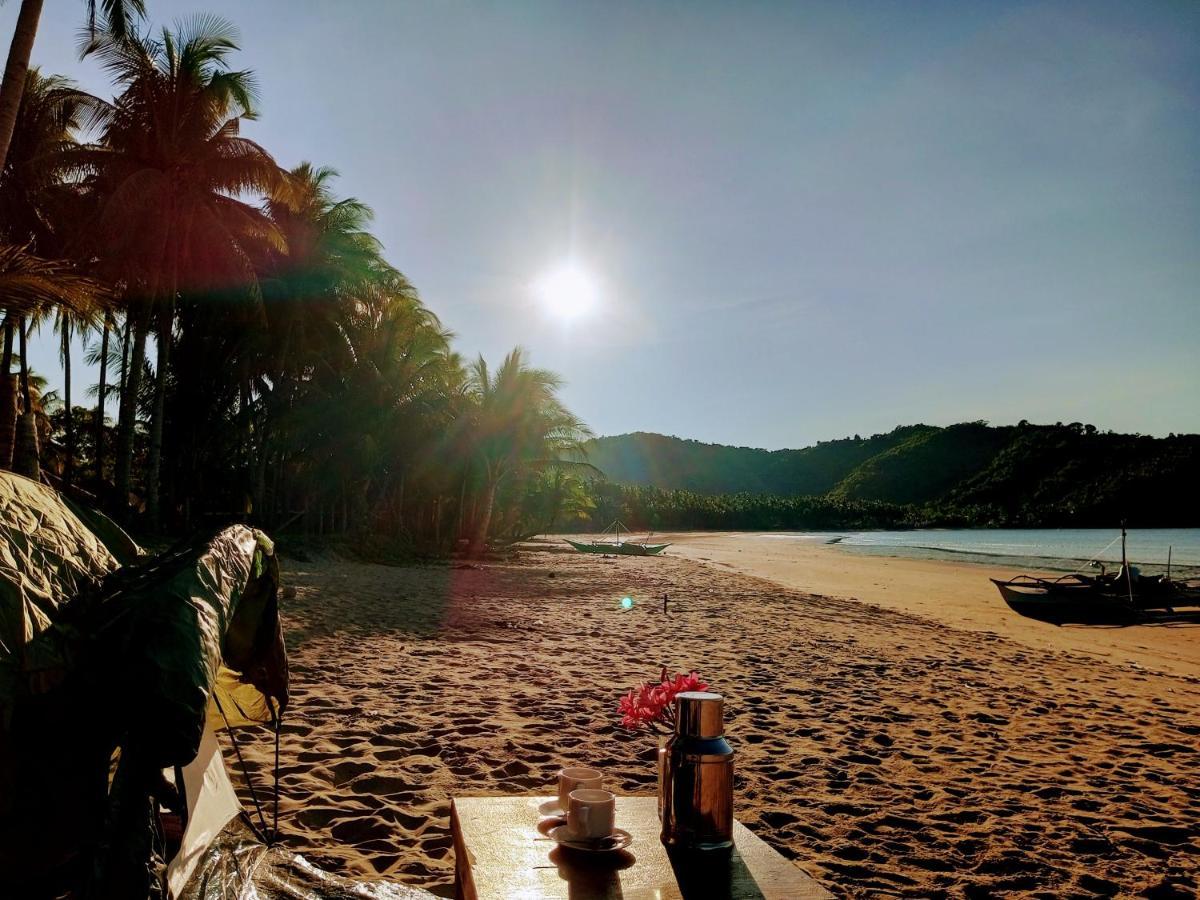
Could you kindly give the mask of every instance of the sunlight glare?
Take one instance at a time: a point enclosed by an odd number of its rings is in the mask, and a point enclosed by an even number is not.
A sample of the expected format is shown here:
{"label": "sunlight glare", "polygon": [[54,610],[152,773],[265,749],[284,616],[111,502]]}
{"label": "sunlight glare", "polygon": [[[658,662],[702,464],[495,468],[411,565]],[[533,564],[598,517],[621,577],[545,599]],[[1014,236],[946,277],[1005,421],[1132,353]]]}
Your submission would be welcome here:
{"label": "sunlight glare", "polygon": [[548,311],[561,318],[571,320],[585,315],[591,311],[596,303],[598,293],[594,282],[588,273],[573,263],[567,262],[549,271],[535,281],[534,290],[537,296]]}

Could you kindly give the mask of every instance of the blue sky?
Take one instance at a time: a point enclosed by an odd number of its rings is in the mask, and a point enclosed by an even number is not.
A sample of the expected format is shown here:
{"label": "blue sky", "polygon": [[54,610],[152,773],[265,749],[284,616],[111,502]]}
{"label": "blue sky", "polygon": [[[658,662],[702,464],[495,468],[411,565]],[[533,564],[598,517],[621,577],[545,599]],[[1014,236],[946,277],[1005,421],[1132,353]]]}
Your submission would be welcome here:
{"label": "blue sky", "polygon": [[[288,167],[305,159],[340,170],[339,188],[376,209],[376,233],[467,354],[497,359],[516,343],[566,378],[565,401],[600,434],[647,430],[724,443],[779,448],[917,422],[1060,420],[1155,434],[1200,430],[1200,4],[1187,2],[982,3],[437,3],[148,0],[156,24],[207,11],[233,20],[244,38],[237,63],[258,73],[262,116],[245,129]],[[105,93],[104,77],[73,52],[85,5],[77,0],[47,0],[34,61]],[[539,306],[530,284],[567,256],[593,274],[599,297],[593,315],[565,324]],[[40,339],[33,365],[59,381],[51,338]],[[0,34],[7,41],[19,4],[0,6]]]}

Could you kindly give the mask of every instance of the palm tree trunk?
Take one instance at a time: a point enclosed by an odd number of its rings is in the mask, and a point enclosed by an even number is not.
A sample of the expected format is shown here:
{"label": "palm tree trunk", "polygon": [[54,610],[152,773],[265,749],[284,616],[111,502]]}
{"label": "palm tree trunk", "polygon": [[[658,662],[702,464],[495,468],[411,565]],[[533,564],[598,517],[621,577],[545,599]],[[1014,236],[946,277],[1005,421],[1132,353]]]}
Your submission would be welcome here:
{"label": "palm tree trunk", "polygon": [[398,531],[403,533],[404,527],[404,508],[407,467],[402,467],[400,477],[398,497],[396,511],[396,522]]}
{"label": "palm tree trunk", "polygon": [[104,426],[106,395],[107,363],[109,339],[110,315],[106,313],[102,322],[101,348],[97,406],[94,426],[95,430],[95,462],[96,473],[95,483],[98,490],[103,483],[104,457]]}
{"label": "palm tree trunk", "polygon": [[244,356],[239,364],[238,381],[237,441],[236,456],[236,463],[239,468],[248,471],[250,464],[250,436],[251,430],[249,410],[249,395],[248,378],[246,373],[248,361]]}
{"label": "palm tree trunk", "polygon": [[118,404],[120,408],[125,392],[128,370],[128,363],[131,346],[130,340],[131,334],[131,316],[128,312],[125,317],[121,349],[122,353],[121,363],[119,375],[119,391]]}
{"label": "palm tree trunk", "polygon": [[0,84],[0,170],[4,166],[14,130],[24,90],[26,77],[43,4],[42,0],[22,0],[6,63],[3,80]]}
{"label": "palm tree trunk", "polygon": [[489,471],[487,476],[482,511],[478,516],[472,538],[468,546],[468,557],[474,559],[478,558],[482,555],[485,548],[488,534],[490,528],[495,498],[498,485],[498,478],[494,478]]}
{"label": "palm tree trunk", "polygon": [[61,324],[61,347],[64,383],[64,411],[65,457],[63,469],[63,480],[68,486],[73,482],[75,450],[75,435],[73,418],[71,388],[70,322],[64,314]]}
{"label": "palm tree trunk", "polygon": [[146,329],[140,319],[131,329],[133,338],[120,406],[114,477],[118,505],[123,512],[127,507],[131,484],[131,472],[137,411],[137,401],[145,355]]}
{"label": "palm tree trunk", "polygon": [[252,484],[252,511],[257,521],[265,523],[268,515],[267,496],[268,449],[266,424],[267,414],[266,401],[258,418],[258,454],[254,461],[254,476]]}
{"label": "palm tree trunk", "polygon": [[18,388],[17,380],[11,372],[13,349],[13,316],[9,313],[5,318],[3,329],[3,351],[0,360],[0,469],[12,470],[18,408],[17,392]]}
{"label": "palm tree trunk", "polygon": [[554,485],[551,494],[551,500],[549,514],[549,518],[544,528],[542,533],[546,534],[553,533],[555,524],[559,514],[562,501],[562,484],[563,482],[561,470],[556,469],[554,473]]}
{"label": "palm tree trunk", "polygon": [[36,480],[40,481],[40,452],[38,444],[37,424],[32,405],[32,396],[30,386],[27,347],[28,325],[22,320],[18,322],[21,364],[21,384],[23,400],[23,410],[18,422],[16,445],[14,451],[14,471]]}
{"label": "palm tree trunk", "polygon": [[153,535],[159,532],[161,515],[160,504],[160,474],[161,470],[166,386],[168,373],[170,346],[172,335],[173,305],[170,297],[164,301],[160,312],[157,337],[156,373],[147,463],[146,489],[148,528]]}
{"label": "palm tree trunk", "polygon": [[457,523],[454,538],[455,545],[457,545],[458,540],[464,536],[465,526],[465,519],[467,476],[468,475],[464,474],[461,486],[457,514]]}
{"label": "palm tree trunk", "polygon": [[22,316],[17,323],[19,342],[20,368],[20,379],[22,406],[22,414],[32,413],[32,397],[30,385],[27,346],[27,340],[30,326]]}

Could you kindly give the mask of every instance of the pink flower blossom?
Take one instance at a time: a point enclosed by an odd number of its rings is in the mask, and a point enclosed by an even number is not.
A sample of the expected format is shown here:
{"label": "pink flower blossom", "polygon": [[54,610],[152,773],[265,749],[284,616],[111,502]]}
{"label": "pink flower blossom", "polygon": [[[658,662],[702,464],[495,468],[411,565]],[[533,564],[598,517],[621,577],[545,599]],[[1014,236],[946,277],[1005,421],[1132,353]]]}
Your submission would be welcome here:
{"label": "pink flower blossom", "polygon": [[708,690],[708,686],[695,671],[668,676],[668,671],[664,666],[657,683],[646,682],[631,690],[620,699],[618,709],[623,727],[634,729],[646,726],[655,730],[673,730],[675,717],[674,702],[676,695],[683,692]]}

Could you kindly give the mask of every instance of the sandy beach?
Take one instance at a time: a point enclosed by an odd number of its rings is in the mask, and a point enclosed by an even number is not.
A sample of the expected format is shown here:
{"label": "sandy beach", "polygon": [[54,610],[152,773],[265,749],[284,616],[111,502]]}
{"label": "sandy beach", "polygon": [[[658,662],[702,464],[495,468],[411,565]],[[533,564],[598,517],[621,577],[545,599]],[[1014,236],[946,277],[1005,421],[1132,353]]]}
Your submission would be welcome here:
{"label": "sandy beach", "polygon": [[1092,625],[1057,626],[1015,615],[1003,602],[989,578],[1007,579],[1026,570],[1019,568],[871,555],[829,545],[799,541],[775,534],[721,533],[687,533],[655,537],[674,542],[670,552],[713,566],[759,576],[807,593],[853,599],[881,607],[932,619],[956,628],[1003,636],[1038,650],[1090,654],[1113,664],[1200,677],[1200,624],[1099,627]]}
{"label": "sandy beach", "polygon": [[[338,872],[394,879],[451,895],[453,861],[447,814],[453,795],[545,793],[562,763],[597,765],[620,795],[653,793],[653,735],[622,730],[615,711],[620,693],[664,666],[698,670],[728,698],[728,731],[737,748],[736,815],[750,828],[841,896],[1194,896],[1199,883],[1200,755],[1197,751],[1200,680],[1166,664],[1131,666],[1120,649],[1107,659],[1075,643],[1045,644],[875,603],[816,596],[720,565],[737,542],[691,538],[673,555],[658,559],[587,557],[536,544],[507,561],[468,567],[388,567],[328,559],[286,562],[284,581],[298,592],[284,604],[294,686],[281,749],[283,831],[287,844]],[[256,739],[248,754],[260,785],[271,764],[268,741]],[[900,585],[896,561],[867,560],[854,579],[875,565],[878,580]],[[631,611],[618,608],[626,593],[639,601]]]}

